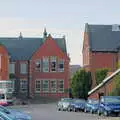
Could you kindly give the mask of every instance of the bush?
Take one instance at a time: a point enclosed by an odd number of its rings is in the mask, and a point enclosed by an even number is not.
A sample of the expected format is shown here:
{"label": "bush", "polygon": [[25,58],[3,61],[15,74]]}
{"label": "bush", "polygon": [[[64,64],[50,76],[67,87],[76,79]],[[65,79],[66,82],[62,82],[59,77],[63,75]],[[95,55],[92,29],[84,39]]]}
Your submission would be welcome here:
{"label": "bush", "polygon": [[95,76],[96,80],[96,84],[98,85],[99,84],[104,80],[108,73],[108,69],[107,68],[104,68],[96,70]]}

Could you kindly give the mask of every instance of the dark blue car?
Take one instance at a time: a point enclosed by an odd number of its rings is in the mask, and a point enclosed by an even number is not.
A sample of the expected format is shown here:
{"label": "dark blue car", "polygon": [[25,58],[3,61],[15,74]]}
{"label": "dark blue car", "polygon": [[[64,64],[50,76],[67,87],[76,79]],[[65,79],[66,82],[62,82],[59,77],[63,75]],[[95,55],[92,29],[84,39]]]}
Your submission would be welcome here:
{"label": "dark blue car", "polygon": [[93,99],[88,99],[85,105],[84,113],[85,112],[96,113],[98,109],[99,104],[99,100]]}
{"label": "dark blue car", "polygon": [[75,112],[80,111],[84,111],[85,105],[85,100],[81,99],[78,99],[74,100],[71,104],[71,110]]}
{"label": "dark blue car", "polygon": [[98,112],[99,115],[104,114],[106,116],[107,116],[115,114],[116,116],[120,114],[120,96],[102,96],[100,100],[100,102]]}

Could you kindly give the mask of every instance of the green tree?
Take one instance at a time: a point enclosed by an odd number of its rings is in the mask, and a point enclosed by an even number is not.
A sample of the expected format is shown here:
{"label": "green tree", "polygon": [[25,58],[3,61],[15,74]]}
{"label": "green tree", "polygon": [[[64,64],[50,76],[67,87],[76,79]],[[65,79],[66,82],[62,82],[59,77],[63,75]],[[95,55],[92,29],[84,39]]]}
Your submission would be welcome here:
{"label": "green tree", "polygon": [[116,76],[114,80],[115,80],[115,86],[113,90],[110,94],[111,95],[116,96],[120,96],[120,73],[117,75]]}
{"label": "green tree", "polygon": [[109,70],[107,68],[104,68],[96,70],[95,76],[96,80],[96,81],[97,86],[99,84],[104,80],[107,75]]}
{"label": "green tree", "polygon": [[71,80],[71,84],[72,92],[73,97],[80,98],[85,98],[86,100],[88,93],[89,89],[90,91],[91,85],[91,73],[90,72],[86,72],[84,69],[80,69],[82,70],[79,70],[75,73],[74,74]]}

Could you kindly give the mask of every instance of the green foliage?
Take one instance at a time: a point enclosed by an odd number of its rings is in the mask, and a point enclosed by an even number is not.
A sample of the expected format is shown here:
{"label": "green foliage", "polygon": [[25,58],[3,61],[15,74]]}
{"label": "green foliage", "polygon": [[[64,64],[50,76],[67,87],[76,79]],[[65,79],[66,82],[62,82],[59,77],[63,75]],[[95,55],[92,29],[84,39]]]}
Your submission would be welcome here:
{"label": "green foliage", "polygon": [[71,80],[71,84],[72,92],[73,97],[80,98],[85,98],[86,100],[88,93],[89,89],[90,91],[91,85],[91,73],[89,72],[87,72],[83,69],[79,70],[73,75],[73,76]]}
{"label": "green foliage", "polygon": [[104,68],[96,70],[95,76],[96,80],[96,83],[97,85],[101,83],[105,78],[106,77],[109,70],[107,68]]}
{"label": "green foliage", "polygon": [[120,68],[120,59],[117,64],[117,68]]}
{"label": "green foliage", "polygon": [[114,87],[113,91],[109,94],[115,96],[120,96],[120,72],[115,78],[115,89]]}
{"label": "green foliage", "polygon": [[15,78],[15,74],[11,73],[9,75],[10,80],[11,79]]}

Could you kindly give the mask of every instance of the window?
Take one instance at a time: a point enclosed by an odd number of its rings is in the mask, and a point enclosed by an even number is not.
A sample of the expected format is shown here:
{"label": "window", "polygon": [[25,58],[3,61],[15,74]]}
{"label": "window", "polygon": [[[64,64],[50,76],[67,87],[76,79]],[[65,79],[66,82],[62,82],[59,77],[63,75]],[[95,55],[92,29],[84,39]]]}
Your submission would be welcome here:
{"label": "window", "polygon": [[27,92],[27,80],[20,80],[20,88],[21,92]]}
{"label": "window", "polygon": [[36,71],[41,71],[41,60],[36,60],[35,64],[36,66],[35,67]]}
{"label": "window", "polygon": [[49,72],[49,61],[48,57],[44,57],[43,60],[43,72]]}
{"label": "window", "polygon": [[[0,84],[0,89],[7,88],[9,89],[13,89],[14,86],[12,85],[14,85],[13,82],[14,81],[8,81],[10,82],[6,81],[1,81]],[[9,92],[10,92],[10,91],[9,90]]]}
{"label": "window", "polygon": [[51,67],[51,71],[54,72],[56,71],[56,58],[57,57],[54,56],[50,57]]}
{"label": "window", "polygon": [[63,72],[64,70],[64,60],[63,59],[59,59],[58,64],[58,70],[59,72]]}
{"label": "window", "polygon": [[64,80],[59,80],[58,83],[58,92],[63,93],[64,91]]}
{"label": "window", "polygon": [[56,92],[56,80],[51,80],[50,83],[51,92],[54,93]]}
{"label": "window", "polygon": [[35,92],[40,92],[41,90],[41,80],[36,80],[35,87]]}
{"label": "window", "polygon": [[49,90],[49,81],[47,80],[43,80],[43,92],[48,92]]}
{"label": "window", "polygon": [[25,63],[20,63],[20,73],[25,74],[27,73],[27,64]]}
{"label": "window", "polygon": [[13,73],[14,75],[15,71],[15,63],[10,63],[9,66],[9,73]]}

